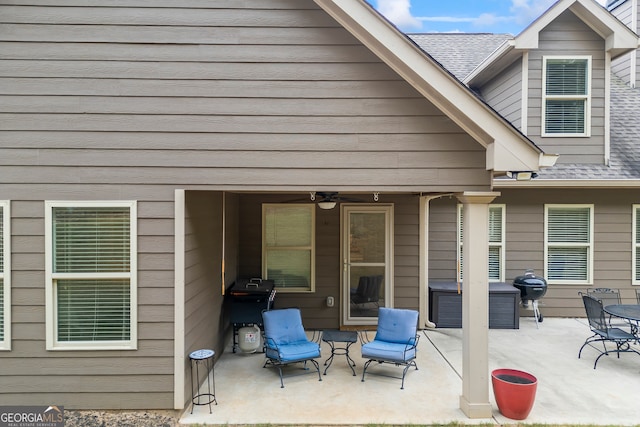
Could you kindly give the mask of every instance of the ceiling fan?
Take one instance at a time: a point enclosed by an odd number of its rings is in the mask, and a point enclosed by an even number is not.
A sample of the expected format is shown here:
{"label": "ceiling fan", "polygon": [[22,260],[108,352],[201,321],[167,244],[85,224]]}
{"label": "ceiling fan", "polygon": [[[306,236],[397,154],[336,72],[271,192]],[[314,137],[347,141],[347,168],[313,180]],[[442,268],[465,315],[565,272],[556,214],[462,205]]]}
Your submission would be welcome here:
{"label": "ceiling fan", "polygon": [[[310,200],[317,203],[318,207],[325,210],[333,209],[338,202],[352,202],[361,203],[365,200],[360,199],[342,196],[337,192],[319,192],[311,191],[310,194]],[[378,193],[374,193],[374,201],[378,201]],[[302,201],[307,199],[298,199],[297,201]]]}

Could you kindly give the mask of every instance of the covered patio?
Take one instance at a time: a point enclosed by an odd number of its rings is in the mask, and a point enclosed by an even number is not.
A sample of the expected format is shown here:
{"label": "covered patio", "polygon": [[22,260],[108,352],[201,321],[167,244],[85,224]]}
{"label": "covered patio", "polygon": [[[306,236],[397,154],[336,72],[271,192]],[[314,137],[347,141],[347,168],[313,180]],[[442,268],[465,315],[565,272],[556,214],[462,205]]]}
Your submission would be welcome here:
{"label": "covered patio", "polygon": [[[462,390],[463,338],[461,329],[428,329],[421,332],[417,363],[420,370],[408,370],[404,390],[400,390],[400,380],[381,376],[367,375],[365,383],[361,382],[362,366],[359,344],[352,345],[350,353],[357,364],[355,378],[347,365],[344,356],[337,356],[321,383],[314,374],[285,378],[285,388],[280,388],[277,369],[262,369],[264,354],[233,354],[228,346],[215,365],[215,384],[218,403],[210,415],[208,406],[197,406],[191,415],[189,407],[179,422],[186,424],[225,425],[281,424],[300,425],[440,424],[456,423],[505,425],[519,423],[501,415],[491,394],[492,418],[469,419],[460,408],[459,401]],[[631,353],[602,358],[594,371],[593,363],[597,354],[594,349],[585,348],[581,359],[577,358],[578,350],[590,332],[585,318],[546,318],[537,329],[533,318],[521,318],[520,329],[489,329],[489,369],[510,368],[528,371],[538,378],[538,386],[535,404],[528,418],[520,423],[552,424],[637,425],[640,415],[637,397],[640,393],[640,357]],[[323,342],[321,364],[330,354],[329,346]]]}

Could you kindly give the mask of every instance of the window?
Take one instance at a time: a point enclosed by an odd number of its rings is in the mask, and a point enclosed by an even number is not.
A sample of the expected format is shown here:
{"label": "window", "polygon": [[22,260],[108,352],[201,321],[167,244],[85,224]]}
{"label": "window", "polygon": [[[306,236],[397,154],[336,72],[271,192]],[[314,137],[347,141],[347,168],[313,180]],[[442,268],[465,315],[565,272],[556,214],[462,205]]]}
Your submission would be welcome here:
{"label": "window", "polygon": [[591,284],[592,280],[593,240],[593,207],[589,205],[545,205],[545,276],[550,284]]}
{"label": "window", "polygon": [[9,201],[0,201],[0,350],[11,350],[11,333],[10,329],[11,321],[10,316],[11,308],[10,261],[10,237],[11,235],[9,226],[10,224]]}
{"label": "window", "polygon": [[632,234],[633,244],[632,248],[633,256],[633,263],[632,267],[633,273],[633,278],[632,283],[635,285],[640,285],[640,205],[633,205],[633,227]]}
{"label": "window", "polygon": [[[489,275],[489,282],[500,282],[504,281],[504,258],[505,236],[504,237],[506,205],[491,204],[489,208],[489,257],[488,261]],[[462,280],[462,274],[463,232],[463,204],[458,204],[458,250],[459,270],[460,280]]]}
{"label": "window", "polygon": [[544,66],[543,79],[543,127],[542,136],[590,136],[590,91],[591,57],[543,57]]}
{"label": "window", "polygon": [[295,292],[313,292],[315,288],[315,204],[263,204],[263,278],[273,280],[278,291]]}
{"label": "window", "polygon": [[135,349],[137,336],[136,293],[136,202],[47,202],[45,215],[46,223],[47,333],[47,350],[64,349],[83,350],[104,349]]}

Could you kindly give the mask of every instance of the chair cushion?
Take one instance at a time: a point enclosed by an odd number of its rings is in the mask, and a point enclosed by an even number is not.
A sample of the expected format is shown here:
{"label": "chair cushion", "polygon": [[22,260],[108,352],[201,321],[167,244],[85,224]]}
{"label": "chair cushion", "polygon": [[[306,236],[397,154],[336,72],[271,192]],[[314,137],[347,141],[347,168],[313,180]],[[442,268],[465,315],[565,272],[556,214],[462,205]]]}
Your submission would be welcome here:
{"label": "chair cushion", "polygon": [[393,343],[399,343],[403,345],[413,341],[417,332],[418,313],[416,310],[396,309],[381,307],[379,311],[377,331],[375,340],[383,341]]}
{"label": "chair cushion", "polygon": [[266,357],[279,360],[282,363],[286,363],[301,360],[320,357],[320,347],[317,343],[309,341],[299,342],[283,345],[279,345],[277,350],[272,348],[266,348]]}
{"label": "chair cushion", "polygon": [[296,308],[291,308],[287,309],[282,309],[267,311],[263,312],[263,321],[266,336],[275,342],[278,346],[307,341],[307,337],[303,326],[301,317],[300,310]]}
{"label": "chair cushion", "polygon": [[392,342],[380,341],[375,339],[372,341],[363,345],[361,351],[363,358],[368,359],[404,362],[415,358],[416,352],[415,346],[404,353],[407,347],[406,343],[401,344]]}

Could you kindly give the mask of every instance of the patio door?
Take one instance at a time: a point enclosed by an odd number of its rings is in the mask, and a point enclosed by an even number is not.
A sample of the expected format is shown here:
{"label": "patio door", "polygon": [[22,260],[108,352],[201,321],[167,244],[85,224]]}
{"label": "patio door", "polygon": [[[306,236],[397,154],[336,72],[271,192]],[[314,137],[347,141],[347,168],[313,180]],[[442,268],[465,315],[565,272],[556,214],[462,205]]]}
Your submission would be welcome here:
{"label": "patio door", "polygon": [[343,323],[347,325],[376,325],[379,307],[392,307],[392,286],[393,268],[392,264],[393,206],[389,205],[342,205],[342,218],[343,230],[342,235],[343,291],[342,295]]}

